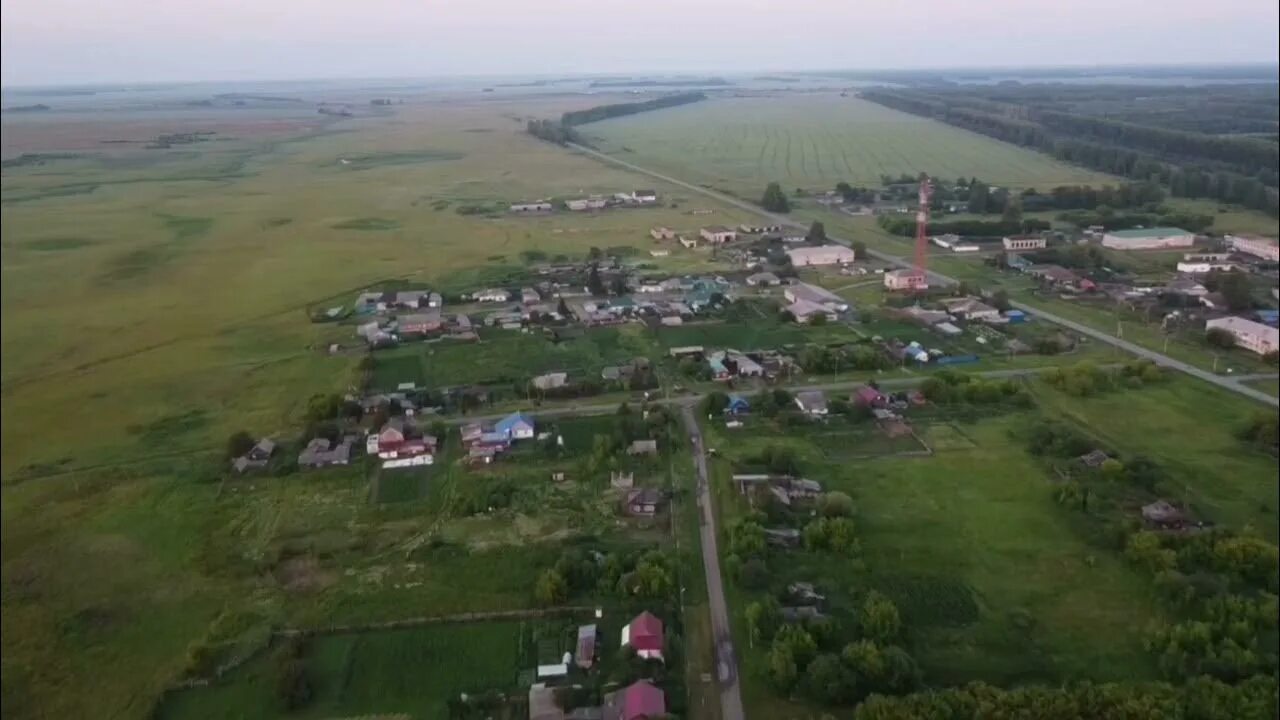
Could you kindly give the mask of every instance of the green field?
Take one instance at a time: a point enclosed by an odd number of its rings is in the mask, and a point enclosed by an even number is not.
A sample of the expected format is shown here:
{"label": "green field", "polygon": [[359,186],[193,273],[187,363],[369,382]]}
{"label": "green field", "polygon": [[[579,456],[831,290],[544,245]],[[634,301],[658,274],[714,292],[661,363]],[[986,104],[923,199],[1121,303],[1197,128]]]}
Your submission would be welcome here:
{"label": "green field", "polygon": [[[1156,665],[1143,648],[1145,628],[1168,613],[1151,582],[1053,500],[1056,476],[1015,439],[1019,430],[1041,416],[1068,420],[1123,456],[1146,455],[1170,473],[1164,490],[1191,504],[1200,517],[1276,540],[1275,458],[1247,447],[1231,433],[1256,410],[1251,402],[1173,375],[1161,383],[1134,390],[1117,390],[1089,398],[1069,397],[1039,382],[1031,383],[1038,408],[1007,413],[984,411],[950,420],[923,417],[913,424],[936,454],[931,457],[872,457],[870,452],[852,460],[832,451],[828,432],[749,416],[742,430],[708,427],[708,443],[719,450],[715,471],[721,518],[728,523],[745,511],[745,503],[730,483],[731,463],[752,457],[768,444],[784,444],[799,452],[804,476],[852,496],[860,551],[848,558],[803,551],[769,551],[770,591],[792,581],[808,579],[829,593],[828,612],[846,623],[851,599],[872,588],[891,597],[902,613],[908,647],[933,687],[981,680],[1001,685],[1041,682],[1148,680],[1157,677]],[[742,659],[745,701],[753,717],[783,717],[820,709],[775,695],[769,683],[767,651],[745,650]],[[735,618],[759,594],[727,578]],[[867,448],[875,442],[873,434],[854,432],[842,450]],[[896,441],[881,438],[882,450],[892,452]],[[734,631],[746,635],[746,623],[738,619]]]}
{"label": "green field", "polygon": [[[521,646],[529,643],[529,630],[522,621],[432,625],[412,629],[323,636],[308,641],[303,657],[315,690],[312,702],[303,711],[287,713],[290,717],[315,718],[404,713],[418,720],[444,720],[449,717],[446,701],[466,692],[476,693],[514,686],[522,666]],[[213,687],[173,693],[157,716],[174,720],[186,718],[273,718],[285,714],[276,693],[274,657],[267,653],[235,670]]]}
{"label": "green field", "polygon": [[769,98],[716,99],[655,112],[612,119],[584,126],[580,129],[599,148],[624,160],[666,172],[680,179],[731,191],[746,198],[757,198],[768,181],[779,181],[785,189],[827,190],[840,181],[878,187],[880,175],[915,174],[922,171],[944,178],[976,176],[994,185],[1018,187],[1045,186],[1103,181],[1106,176],[1060,163],[1036,153],[935,122],[904,114],[852,97],[841,97],[833,93]]}

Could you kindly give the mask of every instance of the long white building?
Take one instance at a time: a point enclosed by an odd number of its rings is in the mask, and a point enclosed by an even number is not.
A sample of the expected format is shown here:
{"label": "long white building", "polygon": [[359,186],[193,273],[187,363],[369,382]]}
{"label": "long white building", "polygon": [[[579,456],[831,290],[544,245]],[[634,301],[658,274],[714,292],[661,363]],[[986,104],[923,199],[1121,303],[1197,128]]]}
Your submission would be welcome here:
{"label": "long white building", "polygon": [[1236,251],[1275,262],[1280,262],[1280,245],[1273,239],[1255,236],[1245,236],[1225,235],[1226,242]]}
{"label": "long white building", "polygon": [[1122,250],[1172,248],[1194,246],[1195,237],[1193,233],[1179,228],[1163,227],[1110,231],[1103,234],[1101,244],[1105,247]]}
{"label": "long white building", "polygon": [[853,263],[855,259],[855,253],[851,248],[841,245],[824,245],[815,247],[800,247],[787,250],[786,253],[791,260],[793,266],[797,267],[827,265],[841,265]]}
{"label": "long white building", "polygon": [[1264,355],[1280,350],[1280,330],[1261,323],[1234,316],[1210,320],[1206,322],[1206,330],[1216,329],[1224,329],[1234,337],[1237,346],[1251,351],[1260,355]]}

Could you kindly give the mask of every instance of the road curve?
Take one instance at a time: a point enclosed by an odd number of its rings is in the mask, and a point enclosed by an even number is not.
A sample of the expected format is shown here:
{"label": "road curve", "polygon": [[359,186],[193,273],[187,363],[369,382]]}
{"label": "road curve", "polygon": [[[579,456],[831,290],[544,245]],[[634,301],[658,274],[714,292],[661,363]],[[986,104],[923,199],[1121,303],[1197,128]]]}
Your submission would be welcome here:
{"label": "road curve", "polygon": [[[1021,303],[1011,302],[1011,306],[1087,336],[1231,391],[1272,406],[1280,407],[1280,399],[1244,384],[1233,378],[1226,378],[1140,346],[1096,329]],[[776,224],[804,229],[805,225],[788,217],[766,211],[755,205],[721,193],[647,169],[576,143],[568,143],[569,147],[588,156],[664,181],[769,219]],[[867,254],[880,260],[905,268],[913,267],[911,261],[902,257],[868,249]],[[930,282],[938,284],[956,284],[956,279],[929,270]],[[828,234],[827,239],[848,245],[848,240]]]}

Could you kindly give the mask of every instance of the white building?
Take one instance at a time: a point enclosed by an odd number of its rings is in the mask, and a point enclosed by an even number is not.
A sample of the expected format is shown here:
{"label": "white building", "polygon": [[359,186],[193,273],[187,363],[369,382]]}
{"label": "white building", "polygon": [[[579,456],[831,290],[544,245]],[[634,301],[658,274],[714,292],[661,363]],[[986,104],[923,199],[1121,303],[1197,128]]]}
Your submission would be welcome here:
{"label": "white building", "polygon": [[1111,231],[1103,234],[1101,244],[1105,247],[1122,250],[1190,247],[1194,245],[1195,235],[1183,229],[1167,227]]}
{"label": "white building", "polygon": [[1047,247],[1047,239],[1037,236],[1015,236],[1003,238],[1003,246],[1005,250],[1018,251],[1041,249]]}
{"label": "white building", "polygon": [[796,267],[830,265],[843,265],[853,263],[856,255],[851,248],[841,245],[823,245],[815,247],[803,247],[786,250],[786,254],[791,259],[792,265]]}
{"label": "white building", "polygon": [[1214,270],[1227,271],[1233,270],[1237,267],[1234,263],[1217,261],[1179,261],[1176,266],[1177,271],[1186,274],[1206,274]]}
{"label": "white building", "polygon": [[952,249],[955,244],[961,242],[961,236],[954,234],[946,234],[938,236],[933,236],[931,239],[934,244],[945,249]]}
{"label": "white building", "polygon": [[543,202],[522,203],[512,204],[509,208],[511,212],[518,213],[525,213],[548,212],[552,211],[554,206],[549,202]]}
{"label": "white building", "polygon": [[833,312],[846,312],[849,308],[848,301],[832,292],[823,288],[806,283],[797,283],[784,288],[784,298],[791,303],[806,302],[821,306]]}
{"label": "white building", "polygon": [[677,238],[677,232],[670,228],[663,226],[659,226],[651,229],[650,232],[651,237],[655,240],[673,240]]}
{"label": "white building", "polygon": [[723,226],[710,226],[701,228],[700,235],[704,240],[713,244],[721,244],[734,241],[737,237],[736,231]]}
{"label": "white building", "polygon": [[1264,324],[1238,317],[1225,317],[1211,320],[1206,323],[1206,330],[1219,329],[1225,330],[1231,334],[1235,340],[1237,346],[1258,354],[1263,355],[1280,350],[1280,329],[1274,328]]}
{"label": "white building", "polygon": [[509,294],[507,290],[498,288],[490,288],[478,292],[473,295],[474,299],[479,302],[505,302],[509,299]]}
{"label": "white building", "polygon": [[1232,248],[1238,252],[1244,253],[1275,262],[1280,262],[1280,245],[1273,239],[1255,236],[1244,236],[1226,235],[1225,239]]}
{"label": "white building", "polygon": [[822,316],[829,321],[834,321],[839,318],[834,311],[822,305],[808,300],[801,299],[793,302],[784,308],[788,312],[800,323],[811,323],[815,317]]}
{"label": "white building", "polygon": [[591,196],[587,198],[575,199],[566,201],[566,208],[572,211],[582,211],[606,208],[607,200],[600,196]]}
{"label": "white building", "polygon": [[900,269],[884,273],[884,285],[887,290],[918,290],[927,288],[928,284],[926,275],[913,269]]}

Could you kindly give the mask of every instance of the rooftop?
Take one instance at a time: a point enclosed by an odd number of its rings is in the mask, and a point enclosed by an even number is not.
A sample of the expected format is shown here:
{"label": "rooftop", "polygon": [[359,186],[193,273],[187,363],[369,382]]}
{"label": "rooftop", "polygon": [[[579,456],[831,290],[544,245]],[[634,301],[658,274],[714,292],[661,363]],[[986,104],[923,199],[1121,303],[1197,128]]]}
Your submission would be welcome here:
{"label": "rooftop", "polygon": [[1107,234],[1114,237],[1125,238],[1157,238],[1192,234],[1187,231],[1180,228],[1172,227],[1155,227],[1153,228],[1143,228],[1111,231]]}

